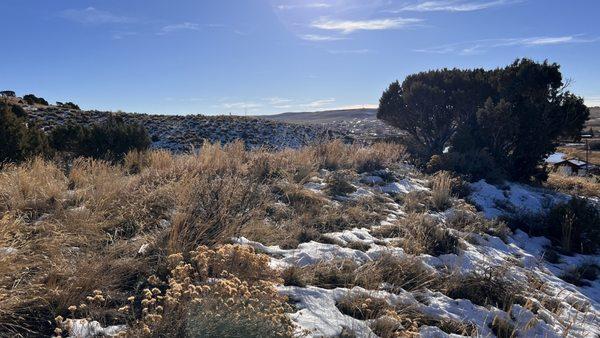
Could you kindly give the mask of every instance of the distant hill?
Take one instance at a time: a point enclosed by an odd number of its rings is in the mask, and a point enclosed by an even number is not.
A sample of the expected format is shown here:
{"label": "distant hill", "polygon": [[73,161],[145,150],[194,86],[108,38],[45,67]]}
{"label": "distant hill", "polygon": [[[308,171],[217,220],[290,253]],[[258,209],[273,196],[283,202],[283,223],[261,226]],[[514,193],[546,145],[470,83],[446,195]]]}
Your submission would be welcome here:
{"label": "distant hill", "polygon": [[344,135],[355,140],[369,141],[397,137],[400,133],[398,130],[377,119],[377,109],[361,108],[363,109],[330,110],[326,111],[306,112],[292,112],[270,115],[256,116],[265,120],[305,125],[317,126]]}
{"label": "distant hill", "polygon": [[311,112],[289,112],[273,115],[259,116],[262,118],[270,120],[290,122],[301,123],[319,124],[324,123],[330,123],[336,121],[354,119],[365,119],[376,120],[377,109],[363,109],[334,110]]}

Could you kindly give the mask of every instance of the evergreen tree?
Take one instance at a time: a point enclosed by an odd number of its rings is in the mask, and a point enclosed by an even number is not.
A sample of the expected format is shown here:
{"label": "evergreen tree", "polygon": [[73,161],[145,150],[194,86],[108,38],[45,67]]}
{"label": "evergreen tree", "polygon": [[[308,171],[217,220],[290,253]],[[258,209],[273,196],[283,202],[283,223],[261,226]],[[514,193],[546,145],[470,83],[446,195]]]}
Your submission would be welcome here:
{"label": "evergreen tree", "polygon": [[[546,62],[539,63],[523,58],[504,68],[487,71],[481,69],[469,70],[442,70],[425,72],[407,77],[403,83],[394,82],[382,95],[377,117],[409,134],[409,141],[417,146],[410,149],[425,162],[435,155],[434,168],[450,168],[479,178],[483,168],[471,166],[465,159],[476,160],[479,155],[483,163],[489,163],[494,167],[484,171],[500,173],[514,179],[523,180],[539,174],[538,165],[544,157],[555,150],[556,142],[559,138],[578,138],[589,113],[581,98],[565,90],[559,65]],[[446,147],[450,147],[450,153],[442,153]]]}

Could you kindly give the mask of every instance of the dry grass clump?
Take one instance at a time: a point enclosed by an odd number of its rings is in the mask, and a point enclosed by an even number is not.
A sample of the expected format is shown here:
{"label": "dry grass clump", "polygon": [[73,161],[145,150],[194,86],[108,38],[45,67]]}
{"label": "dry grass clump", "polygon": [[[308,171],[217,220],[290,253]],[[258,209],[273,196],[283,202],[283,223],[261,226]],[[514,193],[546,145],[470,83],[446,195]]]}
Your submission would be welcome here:
{"label": "dry grass clump", "polygon": [[341,171],[335,171],[327,180],[327,190],[331,196],[346,196],[349,194],[353,193],[358,189],[350,183],[351,177],[349,173]]}
{"label": "dry grass clump", "polygon": [[409,291],[419,290],[430,287],[439,283],[441,278],[436,271],[428,268],[418,258],[402,257],[402,258],[389,254],[385,254],[376,260],[366,263],[357,269],[355,278],[357,285],[369,289],[378,289],[382,283],[386,283],[386,289],[395,293],[400,293],[402,290]]}
{"label": "dry grass clump", "polygon": [[349,169],[353,168],[359,173],[377,170],[392,166],[406,158],[406,150],[403,145],[392,143],[376,143],[368,147],[345,144],[340,140],[333,141],[319,144],[311,147],[314,152],[314,156],[320,168],[330,170]]}
{"label": "dry grass clump", "polygon": [[68,182],[65,176],[59,167],[54,164],[39,159],[35,159],[20,166],[10,165],[4,166],[0,172],[0,212],[19,212],[30,219],[34,219],[43,213],[50,212],[54,210],[64,200]]}
{"label": "dry grass clump", "polygon": [[430,192],[423,190],[414,190],[404,195],[398,196],[399,201],[404,207],[404,211],[408,213],[420,213],[424,212],[428,210],[431,204],[430,197]]}
{"label": "dry grass clump", "polygon": [[523,286],[508,278],[507,268],[499,267],[489,267],[482,270],[477,271],[464,275],[452,275],[443,285],[441,291],[445,293],[448,297],[455,299],[467,299],[476,305],[485,306],[494,306],[507,312],[513,304],[517,303],[522,305],[526,304],[523,297],[524,290]]}
{"label": "dry grass clump", "polygon": [[596,177],[586,177],[568,176],[557,174],[550,174],[546,183],[546,187],[572,195],[590,197],[600,197],[600,180]]}
{"label": "dry grass clump", "polygon": [[345,144],[339,139],[334,141],[317,144],[317,145],[311,147],[314,149],[315,157],[320,168],[323,168],[328,170],[349,169],[352,167],[352,150],[350,146]]}
{"label": "dry grass clump", "polygon": [[428,268],[417,258],[399,257],[389,254],[385,254],[377,259],[361,265],[349,260],[338,260],[323,262],[303,267],[288,267],[281,273],[285,285],[301,286],[312,285],[329,289],[340,287],[350,288],[358,286],[371,290],[379,290],[385,282],[386,290],[397,293],[404,291],[412,291],[434,286],[441,282],[441,277],[435,271]]}
{"label": "dry grass clump", "polygon": [[376,143],[369,147],[357,147],[356,151],[353,152],[353,165],[357,172],[361,173],[364,172],[370,172],[390,167],[394,164],[406,159],[406,148],[402,145],[394,143]]}
{"label": "dry grass clump", "polygon": [[444,318],[436,318],[424,314],[413,306],[403,307],[398,306],[392,311],[386,311],[384,315],[371,322],[370,327],[377,336],[386,338],[399,337],[420,337],[419,331],[421,326],[435,326],[441,329],[444,333],[463,336],[476,336],[477,331],[475,325],[467,322],[461,322]]}
{"label": "dry grass clump", "polygon": [[355,272],[359,266],[354,262],[350,260],[334,260],[319,263],[303,267],[292,267],[285,269],[282,275],[284,279],[284,285],[290,285],[301,286],[307,284],[328,289],[333,289],[339,287],[344,287],[349,288],[356,286],[355,277]]}
{"label": "dry grass clump", "polygon": [[490,328],[495,335],[499,338],[512,338],[518,336],[518,332],[517,328],[513,325],[511,321],[505,318],[499,317],[497,315],[489,325]]}
{"label": "dry grass clump", "polygon": [[440,223],[429,216],[424,214],[408,214],[400,223],[404,233],[402,243],[403,249],[408,253],[417,255],[422,254],[428,254],[434,256],[438,256],[444,254],[457,253],[459,246],[459,239],[447,229],[443,227]]}
{"label": "dry grass clump", "polygon": [[497,219],[489,220],[482,216],[473,212],[456,210],[448,219],[447,222],[447,227],[468,233],[487,234],[499,237],[505,241],[511,233],[510,228],[503,222]]}
{"label": "dry grass clump", "polygon": [[366,294],[350,294],[343,297],[336,302],[336,307],[344,314],[360,320],[369,320],[379,318],[387,312],[392,310],[392,308],[385,299],[370,296]]}
{"label": "dry grass clump", "polygon": [[452,178],[449,172],[440,172],[433,178],[431,194],[431,203],[434,210],[441,211],[445,210],[451,206],[451,200]]}

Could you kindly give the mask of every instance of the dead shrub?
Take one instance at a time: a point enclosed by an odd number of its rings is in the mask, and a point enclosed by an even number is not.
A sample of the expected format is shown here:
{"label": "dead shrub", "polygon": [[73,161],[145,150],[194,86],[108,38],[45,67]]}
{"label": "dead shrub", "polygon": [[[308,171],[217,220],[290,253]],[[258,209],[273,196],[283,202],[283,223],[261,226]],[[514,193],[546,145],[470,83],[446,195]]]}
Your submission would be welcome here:
{"label": "dead shrub", "polygon": [[240,229],[255,219],[259,219],[263,215],[266,202],[266,192],[263,186],[259,183],[235,174],[230,174],[223,176],[211,176],[203,175],[190,178],[182,183],[180,190],[177,194],[179,198],[177,210],[173,217],[169,245],[171,252],[188,252],[200,244],[210,245],[225,241],[238,234]]}

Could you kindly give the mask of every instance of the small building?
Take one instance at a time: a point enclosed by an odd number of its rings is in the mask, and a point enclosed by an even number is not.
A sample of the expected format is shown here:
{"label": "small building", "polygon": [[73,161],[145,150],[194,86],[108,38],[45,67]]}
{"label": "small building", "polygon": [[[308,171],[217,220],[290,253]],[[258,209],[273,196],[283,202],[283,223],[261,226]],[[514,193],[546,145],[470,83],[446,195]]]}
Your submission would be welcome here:
{"label": "small building", "polygon": [[570,159],[561,161],[552,164],[553,166],[553,171],[558,172],[564,175],[569,176],[585,176],[594,171],[596,166],[587,163],[587,162],[576,159]]}

